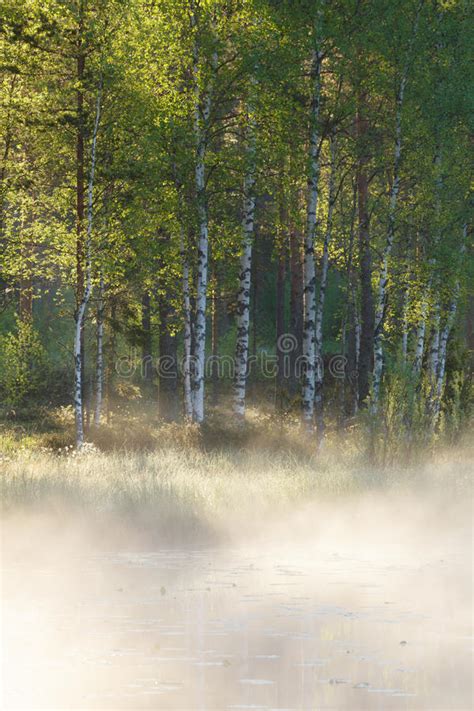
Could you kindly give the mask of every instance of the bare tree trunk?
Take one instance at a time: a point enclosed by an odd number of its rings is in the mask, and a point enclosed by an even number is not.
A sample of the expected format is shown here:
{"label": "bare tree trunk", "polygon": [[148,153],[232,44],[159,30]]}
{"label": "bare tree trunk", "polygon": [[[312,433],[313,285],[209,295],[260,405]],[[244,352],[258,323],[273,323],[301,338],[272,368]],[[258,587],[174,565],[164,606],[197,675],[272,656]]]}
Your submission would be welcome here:
{"label": "bare tree trunk", "polygon": [[106,381],[106,418],[107,424],[110,424],[111,419],[113,386],[115,377],[116,355],[116,297],[111,296],[110,301],[110,334],[107,351],[107,373],[105,383]]}
{"label": "bare tree trunk", "polygon": [[285,287],[286,265],[286,246],[284,242],[279,245],[276,285],[276,340],[277,372],[275,386],[275,406],[277,411],[283,411],[284,393],[285,389],[284,385],[285,379],[285,353],[283,340],[286,332],[285,325]]}
{"label": "bare tree trunk", "polygon": [[369,375],[372,366],[373,352],[374,318],[373,296],[371,283],[372,275],[371,253],[369,231],[368,190],[367,164],[369,159],[367,152],[367,139],[368,125],[366,115],[366,96],[362,93],[359,97],[356,121],[356,130],[360,154],[357,169],[358,221],[359,260],[360,268],[361,302],[361,321],[360,344],[358,371],[358,402],[359,406],[364,404],[369,394]]}
{"label": "bare tree trunk", "polygon": [[214,267],[213,271],[212,282],[211,322],[211,344],[212,366],[211,378],[212,380],[212,402],[214,406],[218,403],[219,380],[218,353],[219,329],[218,306],[218,286],[217,271]]}
{"label": "bare tree trunk", "polygon": [[436,382],[436,377],[438,369],[439,357],[440,333],[440,315],[441,309],[440,304],[438,301],[435,306],[433,321],[433,326],[431,340],[429,367],[430,378],[432,383]]}
{"label": "bare tree trunk", "polygon": [[82,350],[83,340],[82,336],[86,309],[91,295],[92,285],[91,245],[93,214],[93,195],[97,137],[101,110],[101,96],[102,92],[100,86],[97,98],[95,123],[93,133],[91,153],[91,163],[88,190],[87,230],[85,244],[86,265],[85,274],[85,287],[83,295],[76,312],[76,323],[74,345],[75,379],[75,390],[74,397],[76,428],[76,446],[80,450],[84,443],[83,406],[83,373]]}
{"label": "bare tree trunk", "polygon": [[[435,428],[438,422],[439,418],[443,393],[446,368],[447,346],[450,333],[454,324],[459,296],[460,288],[459,279],[455,285],[452,299],[449,306],[444,327],[441,331],[438,330],[439,335],[438,348],[438,359],[437,370],[435,374],[435,389],[432,398],[432,427]],[[463,243],[461,249],[461,254],[464,254],[467,240],[467,223],[463,230]]]}
{"label": "bare tree trunk", "polygon": [[432,427],[435,428],[438,422],[441,406],[446,368],[447,346],[448,341],[451,330],[454,323],[456,313],[459,290],[459,284],[457,284],[454,296],[449,306],[446,322],[440,333],[439,341],[438,367],[436,375],[436,380],[432,408]]}
{"label": "bare tree trunk", "polygon": [[323,320],[329,261],[329,245],[332,233],[333,214],[336,196],[335,180],[336,166],[336,139],[333,132],[330,138],[330,152],[331,160],[329,180],[328,211],[326,228],[324,240],[320,279],[320,285],[315,318],[315,399],[316,421],[318,437],[318,443],[321,444],[324,436],[323,389],[324,372],[323,359]]}
{"label": "bare tree trunk", "polygon": [[426,328],[426,320],[428,305],[427,295],[424,295],[422,303],[420,319],[417,326],[415,350],[413,364],[413,371],[416,377],[418,378],[421,372],[424,351]]}
{"label": "bare tree trunk", "polygon": [[153,358],[151,320],[151,297],[150,293],[147,289],[142,295],[141,310],[142,342],[142,375],[144,378],[147,398],[151,396],[153,377]]}
{"label": "bare tree trunk", "polygon": [[[358,405],[358,392],[357,381],[360,344],[360,323],[357,300],[357,293],[355,281],[354,253],[355,224],[357,208],[357,184],[354,180],[353,187],[353,198],[351,214],[348,253],[346,266],[347,272],[347,313],[344,331],[344,355],[347,355],[345,378],[349,385],[349,404],[345,397],[346,410],[351,416],[357,413]],[[346,335],[347,337],[347,349],[346,346]]]}
{"label": "bare tree trunk", "polygon": [[320,128],[319,124],[321,81],[321,70],[323,59],[322,52],[318,49],[313,50],[312,67],[313,90],[309,147],[309,167],[306,229],[304,251],[304,312],[303,335],[303,355],[305,362],[305,368],[302,393],[303,419],[307,429],[312,429],[313,425],[315,385],[315,324],[316,302],[315,248],[320,167],[319,155],[320,147]]}
{"label": "bare tree trunk", "polygon": [[183,374],[184,404],[184,412],[186,421],[191,422],[193,414],[191,376],[192,331],[191,316],[190,282],[189,279],[189,264],[185,246],[184,235],[184,227],[181,225],[181,248],[182,268],[183,272],[182,281],[183,308],[184,322],[184,351]]}
{"label": "bare tree trunk", "polygon": [[408,314],[409,300],[410,294],[408,284],[404,290],[403,296],[402,319],[402,337],[401,352],[402,360],[403,364],[406,364],[408,351]]}
{"label": "bare tree trunk", "polygon": [[[76,112],[77,120],[76,143],[76,284],[75,288],[76,306],[74,316],[77,328],[81,306],[84,296],[85,283],[84,268],[86,257],[86,249],[84,235],[85,198],[84,171],[84,92],[83,87],[86,55],[83,43],[83,17],[84,9],[83,0],[79,1],[79,25],[77,41],[76,70],[77,85],[76,96]],[[79,367],[75,362],[75,368],[80,367],[81,390],[80,394],[81,406],[81,424],[76,423],[77,432],[82,432],[82,439],[84,426],[83,417],[83,403],[85,391],[84,384],[85,360],[84,337],[83,325],[81,325],[79,336],[80,342],[78,346],[80,361]],[[80,410],[76,409],[76,417]]]}
{"label": "bare tree trunk", "polygon": [[255,205],[255,158],[256,146],[255,123],[250,104],[248,110],[247,161],[246,175],[244,179],[243,192],[242,245],[241,250],[239,276],[239,287],[237,295],[237,337],[235,355],[234,410],[234,414],[239,418],[245,418],[245,404],[249,343],[250,301],[252,258],[252,249],[254,237]]}
{"label": "bare tree trunk", "polygon": [[103,346],[104,324],[104,282],[102,274],[99,280],[99,287],[97,313],[97,343],[96,366],[96,394],[94,418],[94,424],[96,428],[100,425],[102,410],[104,383],[104,369]]}
{"label": "bare tree trunk", "polygon": [[170,304],[170,300],[169,293],[159,294],[158,303],[160,324],[159,333],[159,409],[160,415],[167,421],[174,421],[178,415],[177,398],[177,348],[176,337],[172,331],[172,324],[174,312]]}
{"label": "bare tree trunk", "polygon": [[294,346],[290,354],[290,368],[289,391],[294,398],[299,384],[297,372],[297,365],[302,354],[303,310],[303,281],[302,258],[302,237],[295,227],[291,225],[290,230],[290,331],[291,335],[292,333]]}
{"label": "bare tree trunk", "polygon": [[396,100],[395,139],[393,173],[393,179],[390,194],[389,210],[387,232],[379,280],[375,314],[374,347],[374,363],[371,408],[373,413],[377,413],[383,369],[383,338],[388,276],[388,262],[392,251],[395,235],[396,210],[400,185],[400,169],[402,145],[402,137],[401,122],[404,97],[411,57],[411,50],[417,34],[419,17],[422,1],[418,5],[412,33],[410,38],[406,61],[402,72]]}
{"label": "bare tree trunk", "polygon": [[[198,221],[199,227],[197,267],[196,315],[194,327],[195,345],[195,369],[193,381],[193,418],[199,425],[204,419],[205,352],[206,340],[206,309],[207,299],[209,242],[208,235],[208,214],[205,172],[205,160],[208,144],[209,121],[211,109],[211,85],[208,85],[202,96],[199,85],[199,39],[195,35],[193,63],[194,95],[194,133],[196,149],[195,172],[195,181]],[[197,32],[197,20],[194,7],[192,15],[193,28]],[[217,56],[213,53],[213,68],[217,63]]]}

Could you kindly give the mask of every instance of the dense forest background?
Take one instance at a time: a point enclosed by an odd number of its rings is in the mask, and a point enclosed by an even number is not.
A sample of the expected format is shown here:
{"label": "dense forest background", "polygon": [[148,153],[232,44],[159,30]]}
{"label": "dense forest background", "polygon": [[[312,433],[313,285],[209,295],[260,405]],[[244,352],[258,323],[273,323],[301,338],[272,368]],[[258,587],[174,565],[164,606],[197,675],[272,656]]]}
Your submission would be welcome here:
{"label": "dense forest background", "polygon": [[48,0],[5,0],[2,11],[1,158],[0,235],[1,244],[0,385],[3,423],[44,422],[54,411],[74,423],[75,441],[79,448],[120,417],[144,416],[202,424],[220,407],[221,416],[242,421],[250,405],[300,420],[320,445],[327,431],[362,425],[380,441],[429,442],[445,433],[456,437],[472,413],[473,292],[471,163],[472,131],[472,5],[465,0]]}

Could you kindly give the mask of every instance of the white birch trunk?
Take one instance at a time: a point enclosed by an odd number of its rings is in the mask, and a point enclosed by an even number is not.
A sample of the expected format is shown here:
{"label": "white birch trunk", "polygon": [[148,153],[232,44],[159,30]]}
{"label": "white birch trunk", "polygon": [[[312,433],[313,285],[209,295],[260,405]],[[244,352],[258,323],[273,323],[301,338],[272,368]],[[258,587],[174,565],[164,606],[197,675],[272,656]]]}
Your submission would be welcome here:
{"label": "white birch trunk", "polygon": [[315,327],[316,305],[316,284],[314,252],[315,248],[319,178],[320,172],[319,149],[320,136],[319,127],[320,102],[322,54],[319,50],[314,50],[313,57],[313,75],[314,79],[309,154],[309,167],[306,230],[304,248],[304,310],[303,333],[303,353],[305,368],[302,393],[303,407],[303,420],[307,428],[311,430],[313,423],[315,387]]}
{"label": "white birch trunk", "polygon": [[433,322],[433,328],[430,351],[429,372],[430,379],[432,384],[436,382],[437,373],[438,371],[439,355],[440,333],[440,305],[437,301],[435,308]]}
{"label": "white birch trunk", "polygon": [[446,322],[440,333],[439,339],[438,362],[438,367],[436,375],[435,391],[433,398],[432,414],[433,414],[432,426],[435,427],[439,417],[443,392],[446,366],[447,346],[449,337],[454,321],[456,313],[459,289],[458,284],[454,296],[449,308]]}
{"label": "white birch trunk", "polygon": [[97,428],[100,424],[102,410],[103,396],[104,374],[103,344],[104,326],[104,282],[102,274],[99,281],[99,291],[97,313],[97,345],[96,368],[96,396],[94,418],[94,424]]}
{"label": "white birch trunk", "polygon": [[412,33],[409,44],[407,60],[403,69],[397,96],[396,105],[395,145],[394,150],[393,180],[390,192],[389,208],[387,232],[378,287],[375,312],[374,343],[374,362],[371,407],[373,413],[377,413],[383,369],[383,335],[388,276],[388,264],[394,243],[396,212],[400,183],[400,168],[402,145],[402,132],[401,127],[403,103],[411,56],[411,50],[416,37],[422,0],[420,0],[417,11]]}
{"label": "white birch trunk", "polygon": [[[432,428],[436,427],[439,417],[444,386],[446,366],[447,346],[450,333],[454,324],[459,296],[460,284],[458,279],[455,286],[453,297],[449,306],[445,324],[443,328],[439,333],[438,352],[438,362],[436,374],[435,393],[434,391],[432,410],[433,417],[432,422]],[[461,256],[465,252],[467,237],[467,225],[465,225],[463,232],[463,243],[461,249]]]}
{"label": "white birch trunk", "polygon": [[91,150],[91,165],[88,186],[88,200],[86,246],[86,283],[83,296],[77,310],[75,321],[74,356],[75,370],[74,400],[76,431],[76,449],[81,449],[84,443],[83,409],[82,388],[82,372],[81,363],[82,359],[81,344],[81,335],[84,324],[85,315],[92,289],[91,258],[91,244],[93,213],[93,195],[97,137],[101,110],[101,97],[102,91],[100,86],[97,98],[96,111]]}
{"label": "white birch trunk", "polygon": [[330,165],[327,221],[323,247],[323,252],[321,265],[320,284],[315,316],[315,400],[317,424],[319,433],[319,441],[323,438],[324,422],[322,409],[323,407],[323,396],[322,391],[323,387],[324,371],[322,359],[323,355],[322,345],[323,346],[322,330],[329,261],[329,245],[332,234],[333,213],[335,204],[336,193],[335,184],[336,162],[336,141],[334,133],[330,136]]}
{"label": "white birch trunk", "polygon": [[245,418],[245,402],[248,360],[250,307],[251,268],[252,251],[254,232],[255,198],[254,192],[255,180],[255,153],[256,149],[255,134],[255,125],[251,106],[249,106],[248,141],[247,151],[248,155],[248,164],[243,187],[242,247],[240,259],[239,280],[239,287],[237,295],[237,336],[235,354],[234,412],[237,417]]}
{"label": "white birch trunk", "polygon": [[407,285],[404,292],[403,301],[402,331],[402,352],[401,352],[403,364],[406,364],[408,351],[408,317],[409,295],[409,289]]}
{"label": "white birch trunk", "polygon": [[[208,216],[205,173],[205,160],[207,148],[209,121],[211,106],[211,87],[209,82],[202,98],[199,83],[199,49],[198,40],[196,36],[194,45],[193,68],[194,90],[194,133],[196,149],[195,172],[195,183],[199,231],[198,244],[196,309],[195,322],[195,352],[193,392],[193,418],[199,425],[204,419],[205,350],[206,338],[206,315],[208,272]],[[193,12],[192,19],[195,31],[197,26],[196,16]],[[213,54],[213,69],[217,63],[217,56]]]}
{"label": "white birch trunk", "polygon": [[426,318],[428,306],[427,296],[424,296],[422,303],[421,314],[416,333],[416,340],[413,364],[413,371],[416,377],[420,375],[422,366],[424,350],[426,329]]}
{"label": "white birch trunk", "polygon": [[380,389],[383,367],[383,330],[388,277],[388,262],[392,251],[395,233],[395,220],[400,181],[399,173],[401,153],[401,116],[406,75],[404,75],[401,82],[397,100],[395,149],[393,179],[390,194],[389,214],[386,241],[383,254],[382,265],[379,280],[375,313],[374,346],[374,359],[373,384],[371,405],[373,413],[377,412],[380,393]]}
{"label": "white birch trunk", "polygon": [[186,252],[184,234],[184,227],[181,225],[181,240],[182,276],[183,311],[184,319],[184,352],[183,375],[184,403],[184,408],[185,418],[188,422],[192,421],[193,413],[191,377],[191,354],[192,342],[191,319],[191,308],[189,271],[189,264]]}

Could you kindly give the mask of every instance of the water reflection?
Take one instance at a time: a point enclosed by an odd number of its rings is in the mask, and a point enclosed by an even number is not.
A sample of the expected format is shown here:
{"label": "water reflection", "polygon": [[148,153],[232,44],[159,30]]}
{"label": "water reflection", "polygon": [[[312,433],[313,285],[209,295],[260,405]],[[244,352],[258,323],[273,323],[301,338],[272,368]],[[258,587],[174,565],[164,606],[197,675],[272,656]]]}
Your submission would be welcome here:
{"label": "water reflection", "polygon": [[98,553],[58,559],[40,559],[27,567],[20,559],[4,556],[3,591],[4,708],[160,709],[430,709],[470,709],[472,639],[466,614],[466,578],[457,542],[450,539],[448,548],[423,553],[407,562],[404,550],[388,545],[374,555],[357,556],[301,543],[285,547],[279,543],[251,548],[207,548]]}

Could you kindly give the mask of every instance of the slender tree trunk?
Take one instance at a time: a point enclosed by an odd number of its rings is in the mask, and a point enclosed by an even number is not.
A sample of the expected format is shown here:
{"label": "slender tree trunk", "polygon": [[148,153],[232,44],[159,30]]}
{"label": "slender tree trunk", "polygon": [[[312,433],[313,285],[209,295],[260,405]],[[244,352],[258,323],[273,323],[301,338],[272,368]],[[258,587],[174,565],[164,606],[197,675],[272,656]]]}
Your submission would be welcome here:
{"label": "slender tree trunk", "polygon": [[103,346],[104,324],[104,282],[102,274],[99,280],[99,287],[97,313],[97,343],[96,366],[96,394],[94,418],[94,424],[96,428],[100,425],[102,410],[104,383],[104,369]]}
{"label": "slender tree trunk", "polygon": [[329,180],[328,211],[321,266],[320,285],[315,317],[315,403],[318,443],[321,444],[324,436],[323,389],[324,372],[323,357],[323,320],[329,262],[329,245],[332,233],[333,214],[336,196],[335,180],[336,166],[336,139],[333,132],[330,138],[330,152],[331,160]]}
{"label": "slender tree trunk", "polygon": [[[205,354],[206,338],[206,309],[207,299],[209,242],[208,237],[208,211],[206,190],[205,161],[208,144],[208,133],[211,108],[211,87],[209,83],[202,97],[199,85],[199,40],[196,35],[194,45],[193,67],[194,89],[194,133],[196,149],[195,170],[195,181],[199,235],[198,240],[197,273],[196,314],[194,327],[195,345],[195,367],[193,387],[193,411],[194,419],[199,425],[204,419]],[[193,27],[197,32],[197,19],[193,11]],[[213,54],[213,68],[217,63],[217,56]]]}
{"label": "slender tree trunk", "polygon": [[383,338],[388,276],[388,264],[394,242],[397,204],[400,185],[400,171],[402,144],[402,114],[405,91],[411,59],[411,50],[417,35],[419,16],[423,0],[420,0],[418,6],[407,53],[407,58],[403,68],[396,100],[395,139],[393,173],[393,179],[390,194],[387,233],[379,279],[375,313],[374,348],[374,363],[371,408],[373,413],[377,412],[379,401],[383,367]]}
{"label": "slender tree trunk", "polygon": [[429,369],[431,382],[435,383],[438,369],[439,357],[440,333],[440,313],[441,309],[439,301],[435,306],[433,321],[433,327],[432,332],[430,354]]}
{"label": "slender tree trunk", "polygon": [[185,246],[184,233],[184,227],[181,225],[181,247],[182,269],[183,270],[182,281],[183,310],[184,322],[184,336],[183,334],[184,346],[183,375],[184,405],[184,413],[186,421],[191,422],[193,414],[191,376],[192,333],[191,312],[190,284],[189,271],[189,264]]}
{"label": "slender tree trunk", "polygon": [[313,52],[312,68],[313,92],[311,114],[311,124],[309,144],[309,165],[307,211],[304,253],[304,312],[303,335],[303,355],[305,362],[305,368],[302,393],[303,419],[307,429],[312,429],[313,425],[315,385],[315,323],[316,301],[315,248],[320,167],[319,153],[320,149],[320,129],[319,122],[320,106],[321,72],[323,57],[322,53],[318,49]]}
{"label": "slender tree trunk", "polygon": [[406,364],[408,351],[408,319],[409,297],[409,289],[408,284],[405,288],[403,295],[402,318],[402,337],[401,352],[402,360],[403,364]]}
{"label": "slender tree trunk", "polygon": [[116,367],[116,335],[117,331],[116,326],[116,316],[117,308],[115,296],[110,296],[110,334],[107,351],[107,373],[105,383],[106,381],[106,416],[107,424],[110,424],[111,419],[113,392],[113,388],[115,379]]}
{"label": "slender tree trunk", "polygon": [[74,344],[75,386],[74,398],[76,427],[76,446],[80,450],[84,443],[83,406],[83,367],[82,352],[83,338],[82,338],[85,315],[92,288],[91,242],[93,215],[93,196],[97,137],[100,118],[101,104],[101,86],[98,92],[96,108],[96,114],[92,140],[90,173],[88,187],[87,233],[86,231],[85,250],[86,265],[85,274],[85,286],[82,298],[76,312],[76,323]]}
{"label": "slender tree trunk", "polygon": [[359,97],[356,128],[360,154],[357,169],[358,225],[358,239],[361,294],[361,321],[360,344],[358,371],[358,406],[364,405],[369,393],[369,376],[372,366],[374,326],[374,314],[372,284],[372,268],[369,229],[368,194],[368,186],[367,165],[369,158],[367,151],[367,142],[368,124],[366,116],[366,96],[362,93]]}
{"label": "slender tree trunk", "polygon": [[145,382],[146,396],[151,397],[153,378],[153,356],[152,341],[151,318],[151,296],[148,290],[142,294],[141,311],[142,343],[142,376]]}
{"label": "slender tree trunk", "polygon": [[439,342],[439,350],[438,367],[436,375],[436,384],[433,402],[433,419],[432,426],[436,427],[439,417],[443,392],[446,368],[447,346],[450,333],[454,323],[457,307],[459,289],[459,285],[457,285],[454,296],[449,306],[448,314],[446,319],[446,323],[440,333]]}
{"label": "slender tree trunk", "polygon": [[172,330],[172,323],[174,314],[170,302],[169,294],[160,294],[158,302],[159,306],[159,317],[160,321],[159,338],[159,407],[160,415],[167,421],[174,421],[178,415],[177,399],[177,387],[178,383],[177,378],[177,346],[176,337]]}
{"label": "slender tree trunk", "polygon": [[256,145],[255,126],[252,107],[249,103],[248,112],[247,151],[247,166],[243,189],[242,245],[241,250],[239,274],[239,286],[237,296],[237,335],[235,355],[234,410],[234,414],[241,419],[245,417],[245,402],[248,365],[251,281],[252,263],[252,249],[254,237],[255,207],[255,159]]}
{"label": "slender tree trunk", "polygon": [[290,368],[289,391],[293,397],[296,394],[299,382],[297,371],[298,364],[302,353],[303,313],[303,281],[302,258],[302,236],[293,225],[290,230],[290,331],[294,340],[294,347],[290,354]]}
{"label": "slender tree trunk", "polygon": [[275,387],[275,406],[278,412],[283,410],[284,394],[285,389],[284,385],[285,381],[285,352],[283,340],[286,332],[285,325],[285,288],[286,266],[286,246],[284,243],[279,245],[276,285],[276,343],[277,365],[277,371]]}
{"label": "slender tree trunk", "polygon": [[[357,184],[354,180],[353,187],[353,193],[347,263],[347,308],[346,325],[344,331],[347,336],[347,345],[344,349],[344,356],[347,352],[347,358],[345,375],[349,386],[349,404],[345,398],[346,410],[350,416],[356,414],[358,407],[358,393],[357,380],[360,343],[360,323],[358,310],[356,286],[355,281],[356,277],[354,265],[354,250],[355,226],[357,207]],[[346,338],[342,343],[346,344]]]}
{"label": "slender tree trunk", "polygon": [[[460,289],[459,279],[455,285],[452,299],[449,306],[444,327],[440,332],[438,328],[439,335],[438,348],[438,360],[437,369],[435,375],[435,389],[433,397],[432,412],[432,427],[435,428],[439,419],[444,386],[446,368],[447,348],[448,340],[455,320]],[[463,231],[463,243],[461,249],[462,256],[466,248],[467,236],[467,223]]]}
{"label": "slender tree trunk", "polygon": [[[75,313],[76,329],[80,314],[81,304],[84,297],[85,281],[84,268],[86,260],[86,249],[84,231],[85,203],[84,152],[84,91],[83,87],[85,68],[85,49],[83,45],[83,15],[84,11],[83,0],[79,2],[79,25],[77,43],[76,68],[77,87],[76,94],[76,111],[77,121],[76,144],[76,295],[76,304]],[[76,422],[77,431],[83,432],[84,425],[83,420],[83,410],[82,403],[84,399],[85,356],[83,324],[79,334],[80,343],[78,347],[80,352],[80,364],[74,366],[80,368],[81,393],[80,392],[82,421],[79,427]]]}
{"label": "slender tree trunk", "polygon": [[259,275],[260,264],[258,244],[259,246],[259,241],[257,238],[252,253],[252,260],[251,271],[252,275],[251,279],[252,293],[251,303],[252,309],[252,336],[251,351],[254,358],[257,356],[258,344],[258,336],[259,324],[258,319],[260,299],[259,280]]}
{"label": "slender tree trunk", "polygon": [[426,294],[423,297],[421,309],[421,313],[416,332],[416,337],[415,350],[413,364],[413,372],[418,379],[421,372],[423,358],[425,341],[426,327],[426,319],[428,306],[428,302]]}
{"label": "slender tree trunk", "polygon": [[218,286],[217,271],[214,267],[213,271],[212,284],[211,322],[211,344],[212,366],[212,371],[211,375],[212,381],[212,402],[215,407],[218,401],[219,379],[218,354],[219,329],[218,306]]}

